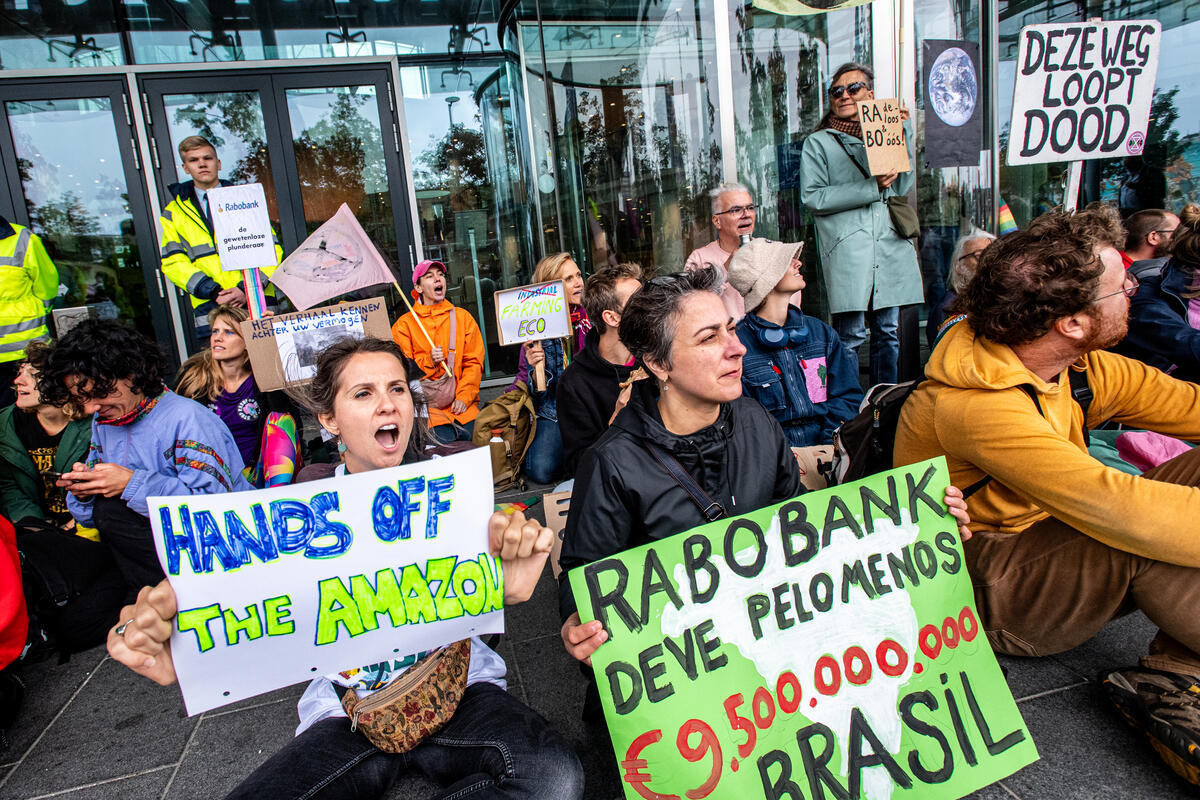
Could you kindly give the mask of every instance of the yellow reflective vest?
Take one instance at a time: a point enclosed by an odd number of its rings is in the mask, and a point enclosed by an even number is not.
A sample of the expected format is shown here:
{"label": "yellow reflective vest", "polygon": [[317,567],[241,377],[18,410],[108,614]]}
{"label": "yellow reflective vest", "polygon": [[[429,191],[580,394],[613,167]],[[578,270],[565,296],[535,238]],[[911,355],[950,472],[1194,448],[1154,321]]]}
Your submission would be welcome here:
{"label": "yellow reflective vest", "polygon": [[[161,268],[165,276],[175,285],[189,294],[194,308],[214,300],[220,291],[237,286],[242,282],[242,272],[222,270],[213,235],[194,201],[194,186],[192,180],[171,186],[173,197],[163,210],[160,219],[162,229],[160,245]],[[275,247],[277,262],[283,257],[277,238]],[[264,276],[269,276],[277,265],[260,270]],[[263,286],[269,295],[274,287]]]}
{"label": "yellow reflective vest", "polygon": [[26,227],[9,223],[0,219],[0,281],[0,363],[23,359],[28,344],[32,341],[50,338],[46,321],[46,302],[56,298],[59,287],[58,271],[48,255],[40,239]]}

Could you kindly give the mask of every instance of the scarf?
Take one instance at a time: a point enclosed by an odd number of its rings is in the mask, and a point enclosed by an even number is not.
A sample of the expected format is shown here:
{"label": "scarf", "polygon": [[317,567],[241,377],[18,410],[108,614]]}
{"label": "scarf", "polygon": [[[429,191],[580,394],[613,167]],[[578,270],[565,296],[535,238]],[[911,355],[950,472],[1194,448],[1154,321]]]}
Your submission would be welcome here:
{"label": "scarf", "polygon": [[165,389],[154,397],[145,397],[132,411],[125,415],[116,419],[106,420],[96,419],[97,425],[126,426],[132,424],[140,419],[150,412],[158,402],[169,390]]}
{"label": "scarf", "polygon": [[844,120],[830,113],[822,121],[818,127],[818,131],[828,128],[853,136],[858,139],[863,140],[863,134],[860,120]]}

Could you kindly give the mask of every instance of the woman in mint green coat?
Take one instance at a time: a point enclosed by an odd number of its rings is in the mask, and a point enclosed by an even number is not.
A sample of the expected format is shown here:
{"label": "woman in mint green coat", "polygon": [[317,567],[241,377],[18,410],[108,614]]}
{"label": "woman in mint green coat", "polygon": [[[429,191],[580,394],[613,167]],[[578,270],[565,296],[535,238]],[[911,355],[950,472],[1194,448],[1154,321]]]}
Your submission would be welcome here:
{"label": "woman in mint green coat", "polygon": [[[819,252],[825,277],[833,324],[844,345],[855,355],[870,329],[870,384],[897,382],[899,346],[897,331],[899,306],[923,302],[922,284],[915,247],[911,241],[900,236],[893,227],[886,203],[888,196],[907,194],[915,184],[912,171],[870,177],[856,102],[873,99],[873,72],[863,65],[848,62],[835,71],[830,88],[831,107],[816,131],[807,138],[801,152],[801,199],[815,217]],[[904,129],[910,164],[914,162],[912,123],[904,111]]]}

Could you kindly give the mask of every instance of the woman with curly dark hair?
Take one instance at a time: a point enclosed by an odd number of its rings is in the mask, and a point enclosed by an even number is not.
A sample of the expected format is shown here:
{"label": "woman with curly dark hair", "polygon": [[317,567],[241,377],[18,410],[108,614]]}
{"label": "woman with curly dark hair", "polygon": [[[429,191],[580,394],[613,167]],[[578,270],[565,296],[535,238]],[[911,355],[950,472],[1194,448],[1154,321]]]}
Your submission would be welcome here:
{"label": "woman with curly dark hair", "polygon": [[163,576],[154,548],[148,513],[147,497],[248,490],[252,488],[242,475],[243,461],[229,429],[204,406],[167,390],[163,382],[163,359],[155,344],[131,328],[112,320],[84,321],[58,341],[39,376],[38,387],[44,399],[59,406],[73,399],[87,414],[94,414],[90,447],[84,462],[78,462],[57,481],[69,494],[67,506],[78,523],[96,528],[111,550],[132,597],[141,586],[157,583]]}

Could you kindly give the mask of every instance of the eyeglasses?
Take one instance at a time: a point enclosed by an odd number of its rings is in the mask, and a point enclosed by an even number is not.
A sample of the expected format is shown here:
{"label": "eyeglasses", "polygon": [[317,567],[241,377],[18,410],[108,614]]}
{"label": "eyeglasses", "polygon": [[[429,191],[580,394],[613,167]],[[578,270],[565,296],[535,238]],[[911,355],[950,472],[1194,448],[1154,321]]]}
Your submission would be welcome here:
{"label": "eyeglasses", "polygon": [[1094,299],[1092,303],[1096,303],[1119,294],[1123,294],[1127,297],[1131,298],[1135,296],[1139,286],[1139,281],[1133,273],[1126,272],[1124,280],[1124,287],[1120,290],[1103,295]]}
{"label": "eyeglasses", "polygon": [[1161,229],[1152,231],[1153,233],[1164,234],[1169,237],[1176,231],[1176,227],[1171,229]]}
{"label": "eyeglasses", "polygon": [[750,214],[754,214],[756,210],[756,204],[749,204],[730,207],[730,208],[720,212],[713,212],[716,216],[732,214],[732,215],[741,216],[743,212]]}
{"label": "eyeglasses", "polygon": [[867,83],[860,81],[855,81],[846,86],[838,85],[832,86],[829,90],[830,96],[834,99],[839,99],[847,90],[853,96],[857,94],[868,87]]}

